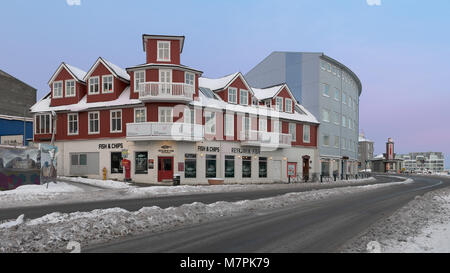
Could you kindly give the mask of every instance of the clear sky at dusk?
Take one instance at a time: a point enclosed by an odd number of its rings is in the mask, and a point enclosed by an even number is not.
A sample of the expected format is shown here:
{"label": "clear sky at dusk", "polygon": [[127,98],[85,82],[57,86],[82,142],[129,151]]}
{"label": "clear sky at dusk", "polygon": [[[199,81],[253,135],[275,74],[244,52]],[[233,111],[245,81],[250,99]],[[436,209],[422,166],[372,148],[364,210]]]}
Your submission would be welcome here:
{"label": "clear sky at dusk", "polygon": [[[418,151],[443,151],[446,155],[446,168],[450,167],[450,92],[447,80],[450,76],[450,15],[450,1],[446,0],[317,0],[269,1],[263,0],[221,1],[207,0],[203,1],[75,0],[2,0],[0,4],[0,68],[38,89],[38,100],[50,90],[47,83],[62,60],[87,71],[100,55],[123,68],[146,62],[142,46],[142,34],[186,35],[186,39],[181,60],[183,64],[202,70],[205,77],[218,77],[238,71],[245,73],[273,51],[307,51],[322,52],[346,65],[356,73],[361,80],[363,89],[360,99],[360,127],[369,139],[375,141],[376,154],[383,152],[387,138],[392,137],[396,144],[396,153],[404,153]],[[368,5],[369,1],[381,5]]]}

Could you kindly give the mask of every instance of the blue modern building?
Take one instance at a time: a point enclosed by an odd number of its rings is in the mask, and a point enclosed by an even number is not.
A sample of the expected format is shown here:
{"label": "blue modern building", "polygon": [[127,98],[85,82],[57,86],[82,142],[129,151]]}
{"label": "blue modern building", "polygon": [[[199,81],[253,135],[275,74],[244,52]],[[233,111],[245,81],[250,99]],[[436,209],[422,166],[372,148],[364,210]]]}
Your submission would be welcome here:
{"label": "blue modern building", "polygon": [[0,144],[9,145],[23,145],[24,142],[26,147],[29,141],[33,139],[33,118],[28,118],[13,116],[0,115]]}
{"label": "blue modern building", "polygon": [[287,84],[297,100],[313,114],[320,119],[318,139],[321,162],[321,171],[323,175],[338,175],[355,174],[358,169],[359,105],[359,97],[362,91],[362,85],[356,74],[343,64],[328,56],[323,53],[305,52],[273,52],[247,73],[245,77],[252,87],[263,88],[283,83]]}

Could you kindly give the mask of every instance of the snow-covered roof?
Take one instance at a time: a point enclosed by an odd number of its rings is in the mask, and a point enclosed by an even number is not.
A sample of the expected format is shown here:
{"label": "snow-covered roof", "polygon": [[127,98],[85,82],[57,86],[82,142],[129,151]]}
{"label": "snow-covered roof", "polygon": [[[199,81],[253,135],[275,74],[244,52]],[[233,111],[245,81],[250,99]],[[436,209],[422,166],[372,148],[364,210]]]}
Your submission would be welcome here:
{"label": "snow-covered roof", "polygon": [[359,134],[359,142],[374,142],[370,140],[365,137],[364,133],[360,133],[362,134]]}
{"label": "snow-covered roof", "polygon": [[374,159],[384,159],[384,155],[382,154],[380,154],[376,156],[375,155]]}
{"label": "snow-covered roof", "polygon": [[319,124],[319,122],[314,115],[313,115],[307,110],[303,106],[299,105],[297,106],[304,112],[302,113],[296,112],[292,113],[280,112],[274,109],[263,106],[250,105],[246,106],[228,103],[224,101],[216,99],[206,97],[203,93],[199,92],[199,101],[192,101],[190,105],[199,106],[204,106],[209,109],[226,110],[241,113],[246,113],[270,117],[277,117],[281,119],[286,119]]}
{"label": "snow-covered roof", "polygon": [[66,66],[74,75],[79,81],[83,81],[83,80],[86,75],[88,73],[76,67],[71,65],[65,64]]}
{"label": "snow-covered roof", "polygon": [[85,80],[84,79],[87,73],[81,69],[71,65],[65,64],[67,63],[62,62],[58,68],[52,76],[48,83],[49,85],[55,80],[57,76],[64,67],[72,77],[76,80],[81,82],[85,82]]}
{"label": "snow-covered roof", "polygon": [[272,98],[282,89],[285,84],[275,86],[266,88],[259,89],[261,88],[256,88],[252,87],[253,90],[255,95],[258,100],[262,100],[270,98]]}
{"label": "snow-covered roof", "polygon": [[78,112],[96,108],[120,106],[139,104],[143,104],[140,100],[136,99],[130,99],[130,89],[131,88],[127,87],[116,100],[109,101],[95,102],[88,103],[86,94],[78,103],[74,104],[50,107],[51,100],[51,96],[46,96],[31,107],[31,112],[35,113],[39,112],[64,111],[69,111]]}
{"label": "snow-covered roof", "polygon": [[130,77],[126,70],[108,61],[101,57],[99,57],[95,63],[88,72],[85,76],[84,78],[85,82],[90,76],[96,68],[100,62],[101,63],[104,64],[107,68],[114,76],[129,82],[130,81]]}
{"label": "snow-covered roof", "polygon": [[229,85],[240,73],[241,72],[237,72],[220,78],[214,79],[202,77],[199,78],[199,86],[208,88],[214,91],[217,90],[223,89]]}

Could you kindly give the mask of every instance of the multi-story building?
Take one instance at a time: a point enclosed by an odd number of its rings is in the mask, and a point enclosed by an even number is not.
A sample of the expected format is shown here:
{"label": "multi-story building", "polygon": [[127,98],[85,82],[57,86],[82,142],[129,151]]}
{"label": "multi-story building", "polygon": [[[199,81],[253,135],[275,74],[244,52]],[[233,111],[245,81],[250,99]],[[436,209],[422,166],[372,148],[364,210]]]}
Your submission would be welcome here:
{"label": "multi-story building", "polygon": [[251,85],[261,88],[286,82],[296,99],[314,115],[320,117],[319,140],[319,146],[322,174],[326,175],[335,174],[353,174],[357,172],[358,158],[359,98],[363,89],[359,78],[345,65],[321,53],[293,52],[273,52],[245,75]]}
{"label": "multi-story building", "polygon": [[364,133],[359,134],[359,139],[358,160],[358,166],[360,171],[364,170],[365,171],[370,171],[372,168],[372,162],[374,151],[374,142],[366,138]]}
{"label": "multi-story building", "polygon": [[16,78],[1,70],[0,71],[0,144],[11,145],[27,145],[29,140],[33,138],[33,120],[29,108],[36,103],[36,89]]}
{"label": "multi-story building", "polygon": [[434,172],[432,173],[440,172],[444,172],[445,158],[442,152],[412,152],[414,153],[405,154],[400,156],[404,161],[404,165],[405,171],[412,172]]}
{"label": "multi-story building", "polygon": [[[317,133],[319,122],[313,115],[295,100],[288,86],[284,84],[271,88],[263,89],[252,89],[240,72],[218,79],[201,78],[203,72],[181,64],[180,57],[185,40],[185,36],[143,35],[143,47],[146,54],[146,63],[123,69],[102,58],[98,59],[87,72],[70,65],[62,63],[49,81],[51,92],[32,107],[36,119],[34,141],[49,142],[55,130],[55,144],[58,148],[58,171],[59,175],[100,178],[104,168],[109,179],[124,179],[121,161],[126,156],[131,162],[131,179],[138,182],[149,183],[172,181],[173,175],[180,174],[182,184],[192,184],[207,183],[209,179],[220,179],[227,183],[259,183],[277,181],[287,181],[288,170],[313,176],[320,170],[317,146]],[[57,113],[53,119],[51,112]]]}

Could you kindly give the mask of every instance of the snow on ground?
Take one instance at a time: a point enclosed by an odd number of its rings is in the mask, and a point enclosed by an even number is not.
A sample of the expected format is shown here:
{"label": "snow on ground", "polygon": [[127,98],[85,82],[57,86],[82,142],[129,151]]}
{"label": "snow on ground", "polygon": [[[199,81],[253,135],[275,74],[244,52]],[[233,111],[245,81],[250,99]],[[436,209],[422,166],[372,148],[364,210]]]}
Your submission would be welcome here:
{"label": "snow on ground", "polygon": [[95,186],[108,189],[123,189],[132,188],[133,186],[129,183],[110,180],[103,180],[93,179],[78,177],[67,177],[61,176],[60,179],[66,180],[79,183]]}
{"label": "snow on ground", "polygon": [[219,218],[252,213],[256,211],[280,208],[297,205],[302,202],[320,200],[333,197],[367,191],[379,188],[408,183],[412,183],[412,179],[402,182],[396,182],[362,186],[345,187],[305,192],[290,193],[273,197],[254,200],[246,200],[235,202],[226,202],[222,201],[207,205],[199,202],[163,209],[155,206],[142,208],[138,211],[132,212],[119,208],[96,210],[89,212],[61,213],[54,213],[35,219],[20,219],[0,225],[0,252],[64,252],[68,243],[74,241],[80,243],[82,247],[115,239],[129,235],[137,235],[142,233],[166,231],[185,225],[189,225],[213,220]]}
{"label": "snow on ground", "polygon": [[389,217],[377,223],[371,227],[363,234],[345,246],[342,250],[344,252],[370,252],[367,244],[376,245],[377,252],[398,253],[450,253],[450,188],[444,188],[427,193],[422,196],[418,196],[412,201]]}

